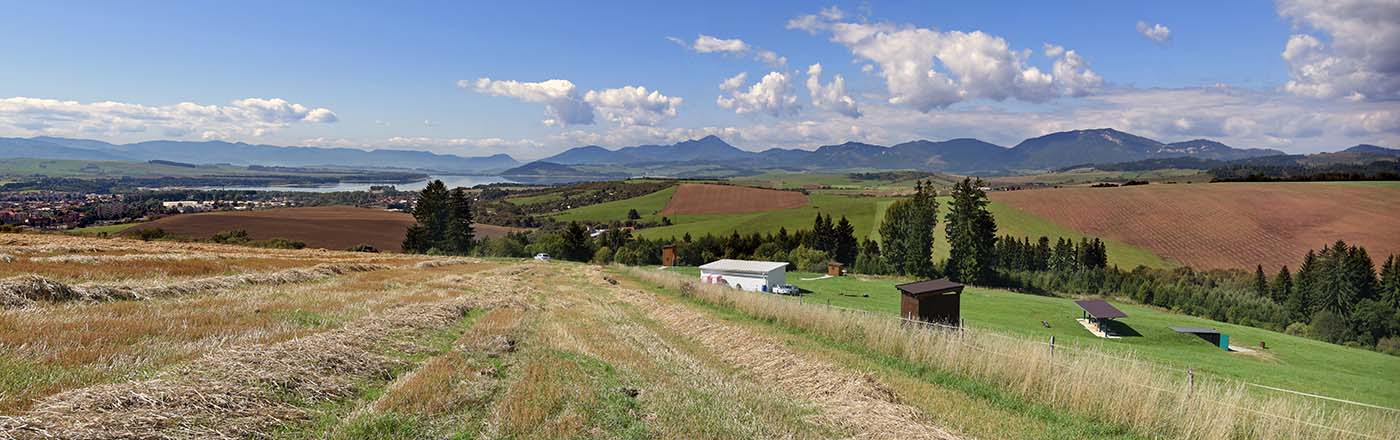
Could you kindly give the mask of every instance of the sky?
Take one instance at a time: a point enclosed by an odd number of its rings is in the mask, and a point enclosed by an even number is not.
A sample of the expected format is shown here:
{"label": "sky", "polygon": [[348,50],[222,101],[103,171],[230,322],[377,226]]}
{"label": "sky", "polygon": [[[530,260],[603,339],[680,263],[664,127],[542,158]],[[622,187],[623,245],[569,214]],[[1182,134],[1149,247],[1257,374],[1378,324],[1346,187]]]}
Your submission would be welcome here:
{"label": "sky", "polygon": [[1339,150],[1362,142],[1400,148],[1400,0],[974,2],[970,1],[764,2],[488,2],[218,1],[0,1],[0,137],[60,136],[130,142],[159,139],[240,141],[259,144],[414,149],[473,156],[507,153],[521,159],[541,158],[575,146],[663,144],[714,134],[743,149],[808,148],[851,141],[880,144],[973,137],[1006,146],[1055,131],[1109,127],[1169,142],[1208,137],[1238,147],[1266,147],[1297,153]]}

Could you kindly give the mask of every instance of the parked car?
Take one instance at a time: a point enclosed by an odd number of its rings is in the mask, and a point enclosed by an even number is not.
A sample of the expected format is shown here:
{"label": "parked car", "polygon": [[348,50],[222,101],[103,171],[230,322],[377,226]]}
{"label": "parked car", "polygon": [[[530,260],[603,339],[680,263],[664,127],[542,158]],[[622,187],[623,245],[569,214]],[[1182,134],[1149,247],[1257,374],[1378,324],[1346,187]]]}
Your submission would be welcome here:
{"label": "parked car", "polygon": [[800,293],[801,289],[793,285],[789,284],[783,284],[772,287],[772,292],[776,294],[787,295],[796,295]]}
{"label": "parked car", "polygon": [[534,256],[534,260],[541,261],[549,261],[551,258],[549,254],[545,253],[539,253]]}

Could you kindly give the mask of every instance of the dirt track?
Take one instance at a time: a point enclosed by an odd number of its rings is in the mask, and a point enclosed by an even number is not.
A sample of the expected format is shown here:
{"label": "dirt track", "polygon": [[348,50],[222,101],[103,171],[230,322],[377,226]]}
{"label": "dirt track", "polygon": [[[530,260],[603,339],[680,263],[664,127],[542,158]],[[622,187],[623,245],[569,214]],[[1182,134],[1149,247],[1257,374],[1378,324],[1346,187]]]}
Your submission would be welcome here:
{"label": "dirt track", "polygon": [[1114,188],[1066,188],[992,193],[991,198],[1087,234],[1123,241],[1199,269],[1252,269],[1257,263],[1274,272],[1281,264],[1296,268],[1306,252],[1340,240],[1366,247],[1372,257],[1381,261],[1388,255],[1400,252],[1400,237],[1394,225],[1400,224],[1400,188],[1366,183],[1220,183],[1212,184],[1159,184]]}
{"label": "dirt track", "polygon": [[801,207],[809,203],[807,195],[793,191],[786,191],[727,185],[697,184],[681,184],[661,213],[669,215],[684,214],[727,214],[757,212]]}
{"label": "dirt track", "polygon": [[[369,244],[386,251],[399,251],[407,227],[413,224],[413,218],[405,213],[347,206],[328,206],[324,207],[293,208],[239,212],[219,212],[176,215],[133,227],[123,233],[128,235],[139,229],[161,228],[172,235],[206,239],[216,233],[232,230],[246,230],[254,240],[281,238],[305,242],[309,247],[342,250],[361,244]],[[475,225],[477,236],[501,236],[516,229],[489,225]]]}

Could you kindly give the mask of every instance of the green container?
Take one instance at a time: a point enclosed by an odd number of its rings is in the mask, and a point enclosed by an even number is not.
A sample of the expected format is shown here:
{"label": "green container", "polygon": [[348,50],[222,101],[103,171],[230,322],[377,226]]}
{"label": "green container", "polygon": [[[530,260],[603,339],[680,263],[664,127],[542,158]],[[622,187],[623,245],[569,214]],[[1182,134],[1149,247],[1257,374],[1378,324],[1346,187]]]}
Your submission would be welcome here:
{"label": "green container", "polygon": [[1229,351],[1229,335],[1221,333],[1219,340],[1219,347],[1224,350]]}

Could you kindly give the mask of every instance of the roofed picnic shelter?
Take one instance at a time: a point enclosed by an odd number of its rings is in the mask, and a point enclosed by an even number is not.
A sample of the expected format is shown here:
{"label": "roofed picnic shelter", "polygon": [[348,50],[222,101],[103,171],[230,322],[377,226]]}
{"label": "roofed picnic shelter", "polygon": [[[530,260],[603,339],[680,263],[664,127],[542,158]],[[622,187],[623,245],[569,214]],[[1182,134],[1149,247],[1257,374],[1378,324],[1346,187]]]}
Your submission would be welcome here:
{"label": "roofed picnic shelter", "polygon": [[1122,312],[1105,301],[1101,300],[1078,300],[1074,302],[1082,309],[1082,319],[1086,320],[1104,334],[1110,334],[1109,323],[1112,319],[1127,317],[1126,313]]}

